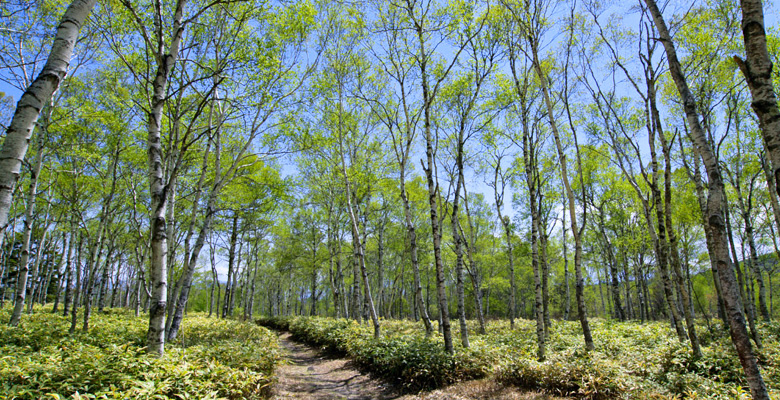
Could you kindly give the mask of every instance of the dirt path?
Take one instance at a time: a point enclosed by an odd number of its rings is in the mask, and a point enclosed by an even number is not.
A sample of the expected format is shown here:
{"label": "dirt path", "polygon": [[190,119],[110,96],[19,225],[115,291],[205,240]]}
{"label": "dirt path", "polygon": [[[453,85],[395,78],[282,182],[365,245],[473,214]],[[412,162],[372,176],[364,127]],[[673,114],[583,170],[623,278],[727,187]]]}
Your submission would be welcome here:
{"label": "dirt path", "polygon": [[279,380],[275,386],[273,399],[338,399],[361,400],[377,400],[394,399],[398,397],[397,391],[392,387],[376,379],[372,379],[358,371],[349,360],[341,359],[330,359],[308,346],[292,341],[289,333],[284,333],[279,337],[281,345],[286,350],[288,363],[280,367],[277,373]]}
{"label": "dirt path", "polygon": [[401,395],[401,390],[378,379],[373,379],[357,370],[349,360],[328,358],[315,349],[292,340],[288,332],[279,336],[280,343],[286,352],[286,363],[277,370],[278,381],[273,390],[272,400],[293,399],[308,399],[323,400],[338,399],[361,400],[384,400],[388,399],[409,400],[478,400],[489,399],[512,400],[568,400],[568,399],[502,386],[489,379],[459,383],[436,391],[413,394]]}

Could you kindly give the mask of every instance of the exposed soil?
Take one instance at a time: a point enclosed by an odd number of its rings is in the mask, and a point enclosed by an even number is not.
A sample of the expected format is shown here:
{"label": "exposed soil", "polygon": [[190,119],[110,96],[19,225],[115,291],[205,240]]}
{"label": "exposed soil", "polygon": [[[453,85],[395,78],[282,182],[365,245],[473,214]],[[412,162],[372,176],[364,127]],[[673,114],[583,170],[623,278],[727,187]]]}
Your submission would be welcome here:
{"label": "exposed soil", "polygon": [[308,346],[292,340],[288,332],[279,336],[280,343],[286,352],[286,362],[277,370],[278,382],[274,387],[272,400],[291,399],[303,399],[328,400],[332,399],[371,400],[397,399],[402,400],[437,400],[441,399],[468,400],[498,399],[503,400],[565,400],[565,398],[551,396],[535,392],[522,391],[516,388],[503,386],[489,379],[459,383],[442,389],[416,394],[404,394],[400,387],[360,372],[350,360],[331,358]]}
{"label": "exposed soil", "polygon": [[373,379],[357,370],[349,360],[328,358],[316,350],[306,345],[292,341],[289,333],[284,333],[279,337],[281,345],[287,352],[287,363],[277,370],[278,382],[274,387],[272,399],[339,399],[362,400],[377,400],[394,399],[399,397],[398,390],[390,385],[377,379]]}
{"label": "exposed soil", "polygon": [[397,398],[400,400],[571,400],[570,398],[558,397],[533,391],[527,391],[514,387],[501,385],[494,380],[488,379],[460,382],[444,388],[425,393],[404,396]]}

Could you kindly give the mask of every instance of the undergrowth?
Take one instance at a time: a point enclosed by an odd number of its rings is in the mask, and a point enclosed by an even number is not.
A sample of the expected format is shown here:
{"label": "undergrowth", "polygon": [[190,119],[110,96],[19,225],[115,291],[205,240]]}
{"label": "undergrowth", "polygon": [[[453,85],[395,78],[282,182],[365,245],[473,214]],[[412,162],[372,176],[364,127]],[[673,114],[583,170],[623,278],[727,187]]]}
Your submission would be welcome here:
{"label": "undergrowth", "polygon": [[265,318],[258,321],[261,325],[283,330],[289,330],[293,338],[337,355],[345,355],[351,358],[361,367],[379,376],[396,380],[408,389],[432,389],[459,381],[484,377],[490,373],[489,361],[484,358],[490,353],[474,349],[461,349],[453,355],[445,353],[441,338],[437,336],[428,337],[413,325],[405,321],[383,321],[382,328],[384,335],[378,340],[374,339],[371,329],[352,320],[317,317],[283,317],[279,318]]}
{"label": "undergrowth", "polygon": [[[32,315],[25,315],[18,329],[0,324],[0,399],[39,399],[86,398],[123,399],[215,399],[219,398],[236,399],[266,396],[281,356],[275,335],[266,328],[236,321],[211,319],[197,314],[191,315],[184,319],[178,340],[167,344],[164,357],[160,358],[146,354],[144,343],[149,320],[144,317],[137,318],[125,310],[109,310],[105,313],[92,315],[90,333],[68,334],[70,320],[45,308]],[[7,321],[11,310],[1,310],[0,320]]]}
{"label": "undergrowth", "polygon": [[[556,321],[549,331],[547,342],[547,357],[543,362],[536,361],[535,321],[517,320],[513,330],[506,321],[491,321],[485,335],[476,334],[476,325],[470,321],[470,348],[466,349],[459,345],[457,328],[453,330],[453,338],[456,345],[454,354],[444,353],[442,336],[437,333],[427,338],[421,324],[408,321],[382,321],[382,339],[373,339],[371,327],[349,320],[318,317],[277,317],[258,320],[261,325],[291,332],[294,338],[327,351],[348,356],[369,371],[397,380],[411,389],[427,389],[440,387],[458,381],[490,376],[505,383],[557,394],[592,399],[750,399],[749,390],[727,331],[717,327],[710,332],[702,325],[703,357],[694,359],[687,343],[680,343],[667,324],[661,322],[639,323],[595,319],[591,321],[596,349],[590,352],[585,351],[580,327],[577,322]],[[757,353],[772,398],[780,398],[780,360],[779,325],[774,323],[760,326],[765,347]]]}

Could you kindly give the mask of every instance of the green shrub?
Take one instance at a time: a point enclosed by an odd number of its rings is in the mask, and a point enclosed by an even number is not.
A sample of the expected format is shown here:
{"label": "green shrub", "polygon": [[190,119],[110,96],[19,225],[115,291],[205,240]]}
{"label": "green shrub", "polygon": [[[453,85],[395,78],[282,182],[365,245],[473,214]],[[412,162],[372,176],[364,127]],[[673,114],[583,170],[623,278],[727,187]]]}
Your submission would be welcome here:
{"label": "green shrub", "polygon": [[[143,347],[148,321],[121,310],[111,310],[104,314],[95,314],[91,322],[92,328],[88,334],[80,332],[68,336],[69,319],[49,312],[44,309],[31,316],[25,316],[19,328],[0,326],[0,399],[81,398],[135,399],[184,398],[212,399],[221,398],[237,399],[267,395],[280,355],[275,335],[263,327],[233,321],[215,320],[196,315],[185,318],[178,340],[168,344],[165,356],[160,358],[148,355]],[[7,318],[8,311],[1,311],[0,318]]]}
{"label": "green shrub", "polygon": [[292,317],[284,316],[279,316],[275,317],[263,317],[256,320],[257,324],[268,328],[285,331],[289,330],[289,324]]}
{"label": "green shrub", "polygon": [[[716,328],[711,332],[702,326],[699,331],[706,337],[702,358],[694,358],[688,343],[681,343],[666,322],[619,322],[592,318],[591,324],[596,350],[585,352],[580,323],[573,321],[555,321],[549,331],[546,347],[548,357],[543,363],[536,360],[535,321],[516,320],[514,330],[510,329],[508,321],[490,321],[485,335],[471,334],[469,350],[456,346],[453,356],[443,351],[443,341],[439,333],[426,338],[421,324],[408,321],[382,321],[383,338],[375,341],[370,327],[351,320],[313,317],[283,317],[265,320],[261,323],[290,331],[296,339],[328,351],[351,357],[361,366],[375,373],[397,380],[414,389],[439,387],[457,381],[492,375],[503,382],[556,394],[593,399],[668,399],[672,398],[701,399],[748,399],[746,381],[728,333]],[[780,382],[780,323],[759,325],[764,345],[756,354],[773,398],[780,396],[776,382]],[[459,331],[454,326],[453,337],[458,338]]]}
{"label": "green shrub", "polygon": [[417,324],[406,321],[382,321],[383,337],[378,340],[374,339],[372,329],[353,320],[313,317],[262,318],[258,323],[279,329],[287,328],[295,339],[319,348],[326,352],[350,357],[360,366],[374,374],[395,380],[410,389],[427,389],[440,387],[458,381],[483,377],[492,372],[493,360],[483,351],[458,347],[453,356],[444,351],[441,336],[426,337]]}

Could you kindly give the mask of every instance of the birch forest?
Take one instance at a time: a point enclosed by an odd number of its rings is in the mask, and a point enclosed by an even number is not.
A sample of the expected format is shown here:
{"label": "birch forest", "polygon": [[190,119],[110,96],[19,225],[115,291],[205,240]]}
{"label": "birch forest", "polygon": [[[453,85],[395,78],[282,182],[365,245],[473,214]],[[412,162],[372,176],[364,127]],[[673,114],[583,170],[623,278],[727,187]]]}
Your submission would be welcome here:
{"label": "birch forest", "polygon": [[[780,399],[780,303],[774,308],[780,269],[780,32],[779,6],[762,0],[599,1],[572,0],[6,0],[0,8],[0,236],[0,398],[269,398],[354,399],[501,398],[505,390],[541,399]],[[306,393],[293,383],[305,350],[350,363],[365,382],[332,389],[308,380]]]}

